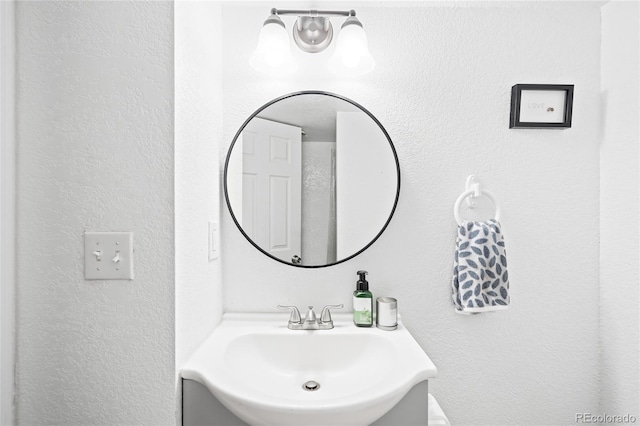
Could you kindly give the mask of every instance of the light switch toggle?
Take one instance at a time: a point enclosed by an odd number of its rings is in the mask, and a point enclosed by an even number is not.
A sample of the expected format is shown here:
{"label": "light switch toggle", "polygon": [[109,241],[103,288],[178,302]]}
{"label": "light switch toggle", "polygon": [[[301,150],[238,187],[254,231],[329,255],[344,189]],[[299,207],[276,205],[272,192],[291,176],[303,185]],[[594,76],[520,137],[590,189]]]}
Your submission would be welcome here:
{"label": "light switch toggle", "polygon": [[133,232],[84,232],[85,275],[85,279],[90,280],[131,280],[134,278],[133,263]]}

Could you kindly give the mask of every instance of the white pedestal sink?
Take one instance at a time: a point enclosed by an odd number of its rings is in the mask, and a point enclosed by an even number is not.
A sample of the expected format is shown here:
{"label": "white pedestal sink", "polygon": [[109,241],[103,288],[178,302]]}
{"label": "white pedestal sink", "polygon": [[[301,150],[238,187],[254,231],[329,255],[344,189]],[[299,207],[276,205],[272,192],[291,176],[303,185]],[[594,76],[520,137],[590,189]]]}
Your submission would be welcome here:
{"label": "white pedestal sink", "polygon": [[[232,413],[251,425],[323,425],[368,425],[386,413],[416,384],[436,376],[436,367],[401,323],[395,331],[355,327],[349,314],[337,314],[333,316],[335,328],[331,330],[289,330],[287,326],[288,314],[225,314],[222,323],[210,336],[182,370],[182,377],[203,383]],[[319,387],[312,391],[303,389],[303,385],[310,381],[318,383]]]}

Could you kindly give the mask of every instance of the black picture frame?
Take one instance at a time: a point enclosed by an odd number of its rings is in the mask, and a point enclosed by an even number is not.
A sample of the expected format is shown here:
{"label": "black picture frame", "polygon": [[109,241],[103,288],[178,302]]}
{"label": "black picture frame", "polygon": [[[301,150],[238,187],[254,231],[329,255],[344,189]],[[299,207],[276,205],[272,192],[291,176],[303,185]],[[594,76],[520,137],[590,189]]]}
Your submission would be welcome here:
{"label": "black picture frame", "polygon": [[[511,95],[511,109],[509,127],[511,129],[534,129],[538,128],[557,129],[571,128],[574,85],[540,84],[516,84],[512,86]],[[564,101],[564,110],[562,121],[521,121],[523,91],[561,91],[565,92]],[[548,106],[547,110],[553,111],[553,106]]]}

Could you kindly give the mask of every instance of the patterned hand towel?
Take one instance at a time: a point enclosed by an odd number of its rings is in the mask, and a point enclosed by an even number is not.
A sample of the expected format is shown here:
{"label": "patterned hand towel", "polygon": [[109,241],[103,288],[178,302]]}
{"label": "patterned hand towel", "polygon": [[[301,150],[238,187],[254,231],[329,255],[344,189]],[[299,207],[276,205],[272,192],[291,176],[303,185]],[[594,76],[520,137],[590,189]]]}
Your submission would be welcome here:
{"label": "patterned hand towel", "polygon": [[457,313],[476,313],[506,309],[510,301],[509,294],[509,286],[504,238],[501,232],[500,225],[494,218],[484,222],[464,221],[458,228],[452,283],[452,297]]}

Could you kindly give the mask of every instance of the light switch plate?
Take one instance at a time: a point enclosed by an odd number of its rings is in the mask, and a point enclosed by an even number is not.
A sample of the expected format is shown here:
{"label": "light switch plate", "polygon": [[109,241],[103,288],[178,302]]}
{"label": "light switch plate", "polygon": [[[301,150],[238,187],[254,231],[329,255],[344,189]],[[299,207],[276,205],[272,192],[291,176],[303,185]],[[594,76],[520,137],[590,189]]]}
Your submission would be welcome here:
{"label": "light switch plate", "polygon": [[90,280],[132,280],[134,276],[133,271],[133,232],[85,232],[84,237],[85,279]]}
{"label": "light switch plate", "polygon": [[208,235],[209,249],[209,253],[208,257],[209,261],[215,260],[219,254],[219,250],[218,223],[214,221],[208,221]]}

